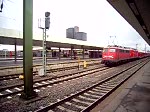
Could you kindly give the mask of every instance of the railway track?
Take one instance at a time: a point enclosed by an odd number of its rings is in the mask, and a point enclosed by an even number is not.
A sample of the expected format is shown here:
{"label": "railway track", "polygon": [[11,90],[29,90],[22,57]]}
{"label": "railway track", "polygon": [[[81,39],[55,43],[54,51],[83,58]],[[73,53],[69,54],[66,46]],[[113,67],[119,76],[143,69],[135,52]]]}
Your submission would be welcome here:
{"label": "railway track", "polygon": [[[55,84],[61,83],[62,82],[71,80],[77,78],[81,77],[97,72],[103,71],[111,68],[103,66],[99,67],[101,66],[99,66],[96,67],[91,69],[79,71],[77,72],[71,73],[64,75],[56,77],[50,78],[44,78],[39,80],[35,80],[34,83],[33,88],[34,86],[34,89],[37,93],[39,90],[37,89],[44,87],[51,86]],[[21,94],[19,93],[23,92],[24,87],[23,86],[23,82],[22,84],[18,84],[9,86],[3,87],[0,88],[0,98],[2,98],[6,97],[11,98],[12,95],[16,95],[16,94],[20,96]]]}
{"label": "railway track", "polygon": [[134,74],[139,70],[147,63],[149,62],[149,60],[145,60],[147,61],[142,62],[127,68],[128,69],[123,70],[118,73],[106,78],[95,84],[91,86],[81,90],[75,93],[56,102],[52,103],[49,105],[41,108],[41,109],[35,111],[38,112],[64,112],[62,111],[69,112],[87,112],[89,111],[105,98],[115,90],[122,84],[127,80]]}
{"label": "railway track", "polygon": [[[50,69],[51,68],[47,69],[47,73],[49,73],[54,72],[67,70],[74,69],[78,68],[78,64],[79,63],[75,62],[74,63],[76,65],[68,66],[64,67],[63,64],[61,67],[57,68],[52,68]],[[17,74],[3,75],[0,76],[0,81],[5,80],[6,81],[7,80],[18,79],[19,77],[19,75],[23,75],[23,73],[17,73]],[[88,66],[92,66],[96,64],[99,64],[101,62],[97,60],[92,61],[94,62],[88,61]],[[34,71],[33,70],[33,74],[34,76],[38,75],[38,70]],[[71,63],[66,63],[69,65]],[[83,65],[79,66],[82,67],[83,67]],[[70,62],[72,63],[74,62],[72,62]],[[64,64],[66,64],[65,62]]]}

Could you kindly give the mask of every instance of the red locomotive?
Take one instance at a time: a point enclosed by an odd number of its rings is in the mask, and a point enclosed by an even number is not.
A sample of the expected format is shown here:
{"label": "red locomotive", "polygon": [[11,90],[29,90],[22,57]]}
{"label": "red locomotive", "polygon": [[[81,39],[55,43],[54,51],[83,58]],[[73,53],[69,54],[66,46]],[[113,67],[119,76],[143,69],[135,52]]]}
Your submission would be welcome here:
{"label": "red locomotive", "polygon": [[124,62],[131,61],[129,60],[134,60],[140,58],[142,58],[148,56],[148,54],[143,52],[139,52],[135,49],[127,47],[118,46],[116,45],[112,45],[114,46],[109,46],[103,49],[102,58],[101,64],[102,63],[106,65],[110,65],[117,64]]}

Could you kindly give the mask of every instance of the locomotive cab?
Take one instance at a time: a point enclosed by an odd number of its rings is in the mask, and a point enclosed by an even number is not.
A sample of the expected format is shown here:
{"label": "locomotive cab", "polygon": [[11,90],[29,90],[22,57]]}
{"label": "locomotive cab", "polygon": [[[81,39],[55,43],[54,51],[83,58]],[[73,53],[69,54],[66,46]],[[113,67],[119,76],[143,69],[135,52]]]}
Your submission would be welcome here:
{"label": "locomotive cab", "polygon": [[116,48],[105,48],[103,49],[102,62],[101,63],[109,64],[113,63],[116,59],[117,57],[118,59],[117,50]]}

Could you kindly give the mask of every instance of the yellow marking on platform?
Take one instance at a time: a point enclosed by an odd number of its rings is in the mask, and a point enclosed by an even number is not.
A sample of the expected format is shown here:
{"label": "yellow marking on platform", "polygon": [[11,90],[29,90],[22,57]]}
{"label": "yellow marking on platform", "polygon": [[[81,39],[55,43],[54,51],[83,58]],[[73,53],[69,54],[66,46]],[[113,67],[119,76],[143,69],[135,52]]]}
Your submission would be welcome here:
{"label": "yellow marking on platform", "polygon": [[84,68],[87,68],[87,62],[85,61],[83,62]]}
{"label": "yellow marking on platform", "polygon": [[[24,76],[23,75],[19,75],[19,79],[24,79]],[[16,79],[17,79],[17,78],[16,77]]]}

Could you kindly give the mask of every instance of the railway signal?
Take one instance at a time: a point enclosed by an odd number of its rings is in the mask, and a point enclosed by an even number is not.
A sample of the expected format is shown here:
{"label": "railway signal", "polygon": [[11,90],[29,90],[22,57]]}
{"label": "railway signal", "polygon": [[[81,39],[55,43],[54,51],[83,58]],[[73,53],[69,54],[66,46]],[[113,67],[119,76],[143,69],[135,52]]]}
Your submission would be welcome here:
{"label": "railway signal", "polygon": [[[42,73],[42,75],[39,76],[45,76],[46,74],[46,64],[47,66],[46,57],[46,36],[47,38],[46,33],[47,29],[51,28],[50,27],[50,12],[45,12],[45,25],[43,26],[41,26],[41,23],[38,23],[39,26],[38,27],[43,30],[43,55],[42,53],[43,57],[43,69],[42,67],[39,71],[39,73]],[[41,21],[42,20],[38,21],[41,22]],[[43,73],[43,72],[44,72],[45,73]]]}

